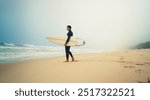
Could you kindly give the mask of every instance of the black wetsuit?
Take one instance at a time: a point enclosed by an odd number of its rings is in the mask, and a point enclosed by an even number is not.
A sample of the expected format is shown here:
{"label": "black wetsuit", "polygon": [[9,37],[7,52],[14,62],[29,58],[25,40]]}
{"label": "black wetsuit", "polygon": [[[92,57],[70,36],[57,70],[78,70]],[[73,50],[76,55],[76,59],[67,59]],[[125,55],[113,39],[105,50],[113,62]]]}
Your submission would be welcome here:
{"label": "black wetsuit", "polygon": [[[70,51],[70,46],[65,46],[66,58],[66,60],[69,60],[69,54],[73,59],[73,56],[71,52]],[[70,30],[67,34],[68,37],[66,41],[66,45],[70,40],[70,39],[73,35],[73,32],[71,31]]]}

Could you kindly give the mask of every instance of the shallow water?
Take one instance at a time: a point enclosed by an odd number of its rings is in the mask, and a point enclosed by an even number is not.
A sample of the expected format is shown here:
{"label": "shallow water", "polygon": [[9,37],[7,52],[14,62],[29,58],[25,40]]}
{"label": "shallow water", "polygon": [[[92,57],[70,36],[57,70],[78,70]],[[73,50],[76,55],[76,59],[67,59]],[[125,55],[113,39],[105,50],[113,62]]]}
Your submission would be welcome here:
{"label": "shallow water", "polygon": [[[41,58],[50,57],[61,56],[65,55],[64,47],[62,46],[58,47],[50,46],[37,46],[24,44],[22,45],[6,44],[1,44],[0,47],[0,63],[6,63],[19,61],[31,59]],[[72,52],[76,54],[85,53],[94,52],[94,50],[86,49],[73,47],[72,50]]]}

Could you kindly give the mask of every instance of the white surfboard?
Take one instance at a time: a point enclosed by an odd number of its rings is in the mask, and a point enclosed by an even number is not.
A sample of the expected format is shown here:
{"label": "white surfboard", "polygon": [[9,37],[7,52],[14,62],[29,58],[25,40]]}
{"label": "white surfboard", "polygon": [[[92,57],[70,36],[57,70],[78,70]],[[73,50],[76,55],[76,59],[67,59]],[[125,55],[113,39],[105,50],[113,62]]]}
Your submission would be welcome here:
{"label": "white surfboard", "polygon": [[[59,45],[65,46],[64,45],[67,39],[67,36],[64,36],[57,35],[53,36],[50,36],[46,38],[49,40],[49,41]],[[67,46],[81,46],[85,44],[85,41],[84,40],[77,37],[71,37],[69,43],[68,41]]]}

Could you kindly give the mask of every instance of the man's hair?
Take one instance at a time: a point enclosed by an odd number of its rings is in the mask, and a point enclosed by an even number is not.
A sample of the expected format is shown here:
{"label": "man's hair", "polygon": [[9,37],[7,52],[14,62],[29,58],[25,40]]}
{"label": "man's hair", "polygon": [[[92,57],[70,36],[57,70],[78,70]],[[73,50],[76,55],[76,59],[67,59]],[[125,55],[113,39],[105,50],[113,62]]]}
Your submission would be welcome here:
{"label": "man's hair", "polygon": [[72,28],[69,24],[67,27],[71,29]]}

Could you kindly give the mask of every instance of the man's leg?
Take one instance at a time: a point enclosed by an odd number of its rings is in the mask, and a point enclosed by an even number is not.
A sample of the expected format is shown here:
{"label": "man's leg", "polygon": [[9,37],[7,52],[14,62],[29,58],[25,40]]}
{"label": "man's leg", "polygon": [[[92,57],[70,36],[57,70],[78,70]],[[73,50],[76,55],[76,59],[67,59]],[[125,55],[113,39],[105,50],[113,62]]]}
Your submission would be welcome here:
{"label": "man's leg", "polygon": [[72,61],[74,61],[74,59],[73,55],[70,51],[70,45],[69,47],[68,50],[69,48],[69,53],[72,58]]}
{"label": "man's leg", "polygon": [[65,46],[66,58],[66,62],[70,61],[69,60],[69,47],[67,46]]}

